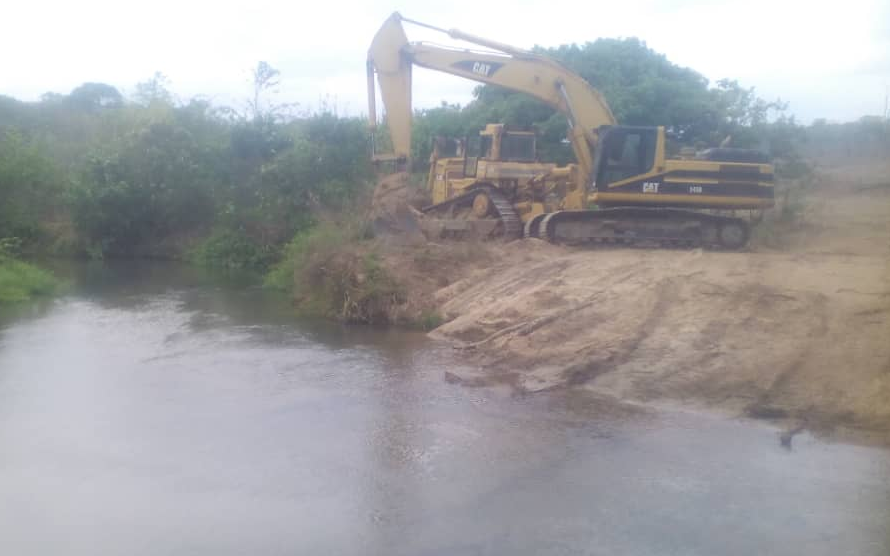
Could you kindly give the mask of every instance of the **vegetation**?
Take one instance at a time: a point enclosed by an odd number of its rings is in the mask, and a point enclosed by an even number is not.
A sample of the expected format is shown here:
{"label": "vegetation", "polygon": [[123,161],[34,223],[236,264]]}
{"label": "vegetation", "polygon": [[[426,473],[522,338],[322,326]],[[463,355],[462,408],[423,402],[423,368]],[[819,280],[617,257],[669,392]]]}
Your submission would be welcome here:
{"label": "vegetation", "polygon": [[[734,146],[762,148],[778,158],[794,155],[803,129],[788,112],[788,104],[779,100],[768,101],[758,97],[754,89],[742,87],[737,81],[725,79],[710,87],[706,78],[693,70],[676,65],[638,39],[601,39],[581,45],[565,45],[554,48],[536,48],[539,52],[557,60],[582,76],[604,95],[618,121],[628,125],[662,125],[667,128],[676,148],[683,145],[703,147],[716,145],[728,136],[732,136]],[[485,85],[475,89],[475,100],[465,107],[446,105],[421,112],[415,128],[414,158],[420,170],[429,155],[432,137],[438,134],[457,136],[473,133],[487,123],[503,123],[538,132],[541,158],[564,163],[572,160],[571,148],[563,141],[568,131],[565,118],[533,98],[497,87]]]}
{"label": "vegetation", "polygon": [[433,330],[443,324],[445,320],[441,314],[435,311],[427,310],[422,313],[416,323],[414,323],[416,328],[425,331]]}
{"label": "vegetation", "polygon": [[254,93],[244,110],[214,106],[202,99],[178,104],[166,87],[166,80],[159,74],[139,85],[133,98],[126,99],[110,85],[88,83],[66,95],[48,94],[38,103],[26,103],[0,96],[0,189],[5,201],[0,208],[0,237],[22,237],[26,249],[45,248],[54,241],[51,232],[59,227],[72,230],[74,237],[66,243],[81,254],[96,256],[154,256],[183,257],[191,253],[202,263],[220,267],[267,266],[290,238],[311,225],[315,211],[340,209],[371,181],[362,119],[338,117],[334,109],[325,107],[316,113],[295,113],[292,106],[272,103],[267,97],[277,78],[277,71],[262,62],[254,73]]}
{"label": "vegetation", "polygon": [[256,270],[263,271],[267,270],[277,257],[276,251],[268,245],[261,245],[245,234],[221,228],[199,243],[191,252],[190,259],[202,266],[227,270]]}
{"label": "vegetation", "polygon": [[0,238],[17,238],[26,242],[35,242],[41,238],[41,221],[50,217],[53,209],[58,202],[55,198],[59,192],[57,172],[52,163],[32,144],[28,144],[22,134],[14,129],[0,130],[0,210]]}
{"label": "vegetation", "polygon": [[18,239],[7,238],[0,240],[0,305],[24,301],[36,296],[52,293],[58,287],[58,283],[49,273],[15,258],[14,254],[18,249],[21,243]]}
{"label": "vegetation", "polygon": [[287,246],[285,258],[267,275],[267,285],[294,291],[298,310],[307,315],[331,317],[345,322],[364,323],[392,323],[392,310],[404,301],[404,293],[400,284],[385,267],[374,245],[366,240],[363,225],[344,225],[333,222],[326,222],[296,236]]}
{"label": "vegetation", "polygon": [[50,294],[56,290],[58,282],[51,274],[30,264],[8,257],[0,255],[0,304],[23,301],[36,296]]}
{"label": "vegetation", "polygon": [[840,124],[830,123],[823,119],[818,119],[805,129],[804,138],[801,147],[807,157],[814,159],[830,159],[849,160],[885,158],[890,152],[890,112],[883,118],[876,116],[864,116],[857,121]]}

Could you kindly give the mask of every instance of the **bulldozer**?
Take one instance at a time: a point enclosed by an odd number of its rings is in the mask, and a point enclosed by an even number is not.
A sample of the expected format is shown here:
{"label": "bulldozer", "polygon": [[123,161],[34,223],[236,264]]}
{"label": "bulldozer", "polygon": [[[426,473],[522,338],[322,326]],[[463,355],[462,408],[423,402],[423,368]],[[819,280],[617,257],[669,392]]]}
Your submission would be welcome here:
{"label": "bulldozer", "polygon": [[503,124],[487,124],[478,136],[461,139],[437,137],[433,145],[427,182],[432,204],[422,207],[421,212],[428,216],[420,219],[420,226],[428,237],[463,237],[468,235],[479,238],[496,237],[518,237],[522,230],[522,223],[534,215],[557,209],[571,168],[559,168],[556,164],[539,162],[536,157],[536,136],[534,132],[507,129]]}
{"label": "bulldozer", "polygon": [[[396,12],[386,20],[372,40],[367,61],[369,120],[373,137],[377,123],[376,88],[379,84],[392,145],[392,152],[378,152],[372,141],[372,158],[376,163],[393,162],[396,172],[409,167],[411,148],[411,117],[412,67],[417,66],[528,94],[567,117],[568,137],[576,162],[565,166],[537,161],[534,154],[534,133],[510,131],[499,124],[490,124],[481,132],[476,149],[469,140],[455,142],[453,152],[442,155],[448,141],[438,141],[431,157],[428,183],[433,203],[420,208],[420,227],[428,237],[471,233],[478,236],[508,238],[533,237],[561,243],[653,243],[669,246],[698,246],[731,250],[744,248],[750,235],[750,221],[774,204],[774,170],[766,154],[746,149],[716,148],[677,158],[667,157],[665,127],[619,126],[603,96],[579,75],[546,56],[455,30],[448,30],[405,18]],[[485,49],[463,49],[408,41],[403,23],[418,25]]]}

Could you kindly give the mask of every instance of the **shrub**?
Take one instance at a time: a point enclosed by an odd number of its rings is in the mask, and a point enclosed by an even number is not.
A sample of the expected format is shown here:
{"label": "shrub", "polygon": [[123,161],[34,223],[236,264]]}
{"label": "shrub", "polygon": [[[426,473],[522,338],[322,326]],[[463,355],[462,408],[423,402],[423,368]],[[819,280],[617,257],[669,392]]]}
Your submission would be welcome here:
{"label": "shrub", "polygon": [[36,243],[42,236],[40,221],[52,208],[60,179],[56,169],[50,160],[34,146],[27,142],[22,134],[15,131],[8,131],[4,134],[0,134],[0,237],[13,236],[19,238],[24,246]]}
{"label": "shrub", "polygon": [[415,323],[416,327],[424,331],[430,331],[438,327],[446,321],[438,312],[432,310],[428,310],[423,312]]}
{"label": "shrub", "polygon": [[402,287],[383,265],[381,258],[371,243],[363,240],[365,226],[359,222],[342,225],[331,222],[320,224],[309,230],[298,234],[288,246],[284,260],[272,270],[265,281],[268,286],[293,291],[298,310],[304,314],[328,317],[351,323],[390,323],[393,309],[405,301]]}
{"label": "shrub", "polygon": [[134,248],[150,242],[157,242],[174,233],[190,230],[209,222],[213,214],[211,187],[213,181],[212,168],[204,163],[203,147],[188,130],[171,122],[154,122],[129,133],[116,144],[108,146],[106,151],[91,157],[74,193],[73,205],[74,219],[79,230],[91,244],[98,246],[105,252],[117,254],[131,254]]}
{"label": "shrub", "polygon": [[13,257],[19,254],[22,243],[21,239],[17,237],[0,237],[0,257]]}
{"label": "shrub", "polygon": [[32,265],[20,261],[0,252],[0,304],[25,301],[32,297],[52,293],[58,286],[56,279],[49,273]]}
{"label": "shrub", "polygon": [[229,230],[221,230],[212,234],[193,250],[191,254],[191,260],[203,266],[213,268],[221,268],[229,270],[251,270],[264,271],[269,268],[276,257],[276,250],[271,246],[259,244],[244,234]]}

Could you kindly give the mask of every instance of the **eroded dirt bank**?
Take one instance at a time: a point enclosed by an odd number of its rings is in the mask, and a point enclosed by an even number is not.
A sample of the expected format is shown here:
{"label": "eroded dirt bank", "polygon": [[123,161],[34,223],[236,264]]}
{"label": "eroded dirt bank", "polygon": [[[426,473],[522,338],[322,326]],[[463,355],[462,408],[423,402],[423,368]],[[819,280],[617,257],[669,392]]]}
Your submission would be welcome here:
{"label": "eroded dirt bank", "polygon": [[430,334],[462,348],[479,372],[447,377],[471,384],[506,382],[526,392],[565,387],[585,388],[624,400],[651,402],[672,400],[720,408],[752,416],[785,419],[818,430],[858,431],[879,442],[890,442],[890,182],[890,173],[880,168],[869,177],[840,183],[829,179],[809,195],[802,216],[792,230],[784,230],[780,250],[762,245],[744,253],[631,249],[582,250],[552,246],[536,240],[517,241],[497,249],[485,248],[487,260],[464,278],[435,292],[435,303],[448,321]]}

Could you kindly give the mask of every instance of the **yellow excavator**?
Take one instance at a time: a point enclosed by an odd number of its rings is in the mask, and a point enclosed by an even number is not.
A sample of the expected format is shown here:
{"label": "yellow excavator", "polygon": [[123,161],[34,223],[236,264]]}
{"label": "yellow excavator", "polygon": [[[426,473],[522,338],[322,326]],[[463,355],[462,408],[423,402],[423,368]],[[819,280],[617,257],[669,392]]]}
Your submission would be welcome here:
{"label": "yellow excavator", "polygon": [[[568,137],[577,163],[562,167],[535,161],[533,135],[507,131],[491,124],[481,133],[483,147],[473,154],[468,145],[458,145],[451,156],[440,158],[434,147],[429,178],[434,203],[420,209],[442,232],[482,222],[488,230],[510,238],[524,236],[565,243],[603,242],[622,243],[653,242],[664,245],[695,245],[728,249],[741,249],[749,239],[749,224],[739,211],[758,212],[773,206],[773,168],[765,154],[745,149],[715,148],[679,158],[668,158],[665,153],[666,136],[664,127],[619,126],[602,95],[577,74],[545,56],[455,30],[447,30],[392,14],[374,37],[367,57],[370,134],[377,126],[376,85],[380,87],[393,152],[378,153],[372,142],[372,156],[375,161],[392,161],[403,168],[411,161],[412,69],[414,65],[529,94],[567,117]],[[420,42],[408,42],[402,22],[415,24],[481,47],[486,50],[452,48]]]}

